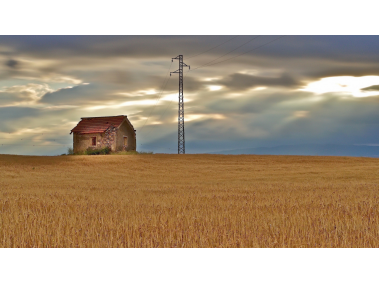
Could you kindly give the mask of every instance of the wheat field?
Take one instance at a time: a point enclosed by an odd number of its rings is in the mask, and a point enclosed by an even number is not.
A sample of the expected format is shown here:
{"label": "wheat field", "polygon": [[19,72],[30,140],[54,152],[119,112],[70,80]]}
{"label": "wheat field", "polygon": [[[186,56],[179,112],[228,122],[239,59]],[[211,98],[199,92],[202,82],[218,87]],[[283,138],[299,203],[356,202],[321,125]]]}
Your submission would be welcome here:
{"label": "wheat field", "polygon": [[212,155],[176,155],[155,154],[149,155],[73,156],[57,156],[53,157],[0,155],[0,247],[186,247],[304,247],[379,247],[379,216],[378,212],[379,182],[379,159],[374,158],[242,155],[238,156]]}

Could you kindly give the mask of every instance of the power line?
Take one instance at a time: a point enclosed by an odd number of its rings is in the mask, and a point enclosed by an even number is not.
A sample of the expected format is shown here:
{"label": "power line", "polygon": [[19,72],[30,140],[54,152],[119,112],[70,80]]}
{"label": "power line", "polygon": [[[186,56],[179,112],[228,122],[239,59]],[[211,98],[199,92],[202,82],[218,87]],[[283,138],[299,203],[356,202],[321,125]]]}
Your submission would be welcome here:
{"label": "power line", "polygon": [[[217,64],[223,62],[240,56],[257,49],[266,45],[283,37],[285,36],[282,36],[262,45],[252,49],[248,51],[219,62],[210,65],[212,65]],[[207,52],[223,44],[232,40],[238,36],[236,36],[214,47],[203,52],[188,58],[193,58],[197,56]],[[260,36],[257,36],[240,46],[233,50],[211,61],[206,64],[205,65],[209,64],[209,63],[218,59],[230,53],[255,39]],[[170,101],[162,113],[162,118],[166,116],[167,115],[165,115],[168,109],[172,104],[175,100],[176,99],[174,99]],[[204,65],[203,65],[194,69],[193,70],[201,68],[203,68]]]}
{"label": "power line", "polygon": [[240,35],[236,35],[238,36],[235,36],[232,38],[218,45],[203,52],[193,56],[187,58],[187,60],[198,56],[203,54],[220,46],[234,39]]}
{"label": "power line", "polygon": [[[239,35],[233,37],[232,38],[225,41],[218,45],[207,50],[203,52],[190,57],[188,59],[196,57],[203,54],[220,46],[238,37]],[[171,100],[169,104],[165,109],[163,112],[164,115],[168,108],[174,100],[175,99]],[[150,117],[151,111],[149,115],[149,116],[145,121],[145,123],[139,131],[140,132],[145,125],[146,125],[147,121]],[[157,102],[154,106],[154,110],[157,104]],[[171,68],[171,64],[170,66],[169,70]],[[167,84],[167,81],[166,82]],[[160,100],[160,97],[159,98]]]}
{"label": "power line", "polygon": [[210,61],[205,64],[202,65],[196,68],[195,68],[191,70],[195,70],[203,67],[208,65],[213,62],[227,55],[243,46],[249,43],[260,36],[259,34],[258,36],[256,36],[250,40],[243,44],[228,52],[218,57],[217,58]]}
{"label": "power line", "polygon": [[[254,50],[258,49],[271,43],[282,38],[287,35],[284,35],[277,38],[259,46],[235,56],[229,58],[225,60],[208,65],[206,64],[203,65],[194,69],[193,70],[209,66],[213,65],[230,60],[237,57],[241,56]],[[224,55],[214,60],[212,61],[214,61],[222,57],[227,54],[224,54]],[[258,37],[258,36],[250,40],[251,41]],[[167,106],[166,110],[168,108]],[[206,65],[208,66],[205,66]]]}
{"label": "power line", "polygon": [[210,64],[206,66],[203,65],[194,69],[193,70],[202,68],[210,66],[224,62],[235,58],[243,55],[250,52],[258,49],[269,44],[286,36],[287,35],[282,35],[284,36],[280,36],[280,37],[273,40],[257,47],[245,52],[235,56],[229,58],[222,61],[211,64]]}

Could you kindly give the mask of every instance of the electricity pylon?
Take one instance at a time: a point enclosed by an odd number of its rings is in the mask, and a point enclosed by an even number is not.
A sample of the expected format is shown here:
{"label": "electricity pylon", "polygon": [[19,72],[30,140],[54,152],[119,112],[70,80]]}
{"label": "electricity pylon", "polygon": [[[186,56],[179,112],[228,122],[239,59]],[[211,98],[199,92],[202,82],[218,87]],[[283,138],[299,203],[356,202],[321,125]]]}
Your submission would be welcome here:
{"label": "electricity pylon", "polygon": [[183,90],[183,67],[191,67],[183,62],[183,55],[178,55],[177,57],[173,58],[172,59],[172,63],[174,59],[178,59],[179,61],[179,68],[176,72],[170,72],[170,77],[172,73],[179,73],[179,98],[178,119],[178,154],[185,154],[185,142],[184,121],[184,111]]}

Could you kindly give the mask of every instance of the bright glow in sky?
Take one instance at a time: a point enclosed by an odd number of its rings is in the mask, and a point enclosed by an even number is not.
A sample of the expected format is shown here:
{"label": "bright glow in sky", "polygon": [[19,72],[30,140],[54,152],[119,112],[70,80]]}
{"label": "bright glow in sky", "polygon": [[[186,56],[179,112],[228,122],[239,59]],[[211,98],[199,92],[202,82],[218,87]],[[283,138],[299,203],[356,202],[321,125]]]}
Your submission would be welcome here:
{"label": "bright glow in sky", "polygon": [[292,114],[296,117],[301,118],[307,117],[309,113],[309,111],[296,111]]}
{"label": "bright glow in sky", "polygon": [[[190,121],[202,119],[225,119],[225,116],[220,114],[188,114],[187,116],[186,114],[185,120],[189,122]],[[174,120],[177,121],[177,119]]]}
{"label": "bright glow in sky", "polygon": [[223,87],[219,85],[209,85],[208,88],[212,91],[216,91],[221,89]]}
{"label": "bright glow in sky", "polygon": [[363,91],[360,89],[375,85],[379,85],[379,76],[364,76],[360,77],[346,76],[340,76],[336,77],[329,77],[323,78],[317,81],[309,83],[306,87],[300,90],[306,91],[313,92],[317,94],[329,93],[334,92],[339,92],[351,95],[355,97],[363,97],[379,95],[379,91]]}
{"label": "bright glow in sky", "polygon": [[121,108],[125,106],[129,106],[146,105],[154,105],[158,102],[156,100],[152,100],[146,99],[147,100],[133,101],[129,101],[115,104],[105,105],[94,106],[83,108],[86,110],[93,110],[108,109],[106,108],[112,109],[110,108],[116,109]]}
{"label": "bright glow in sky", "polygon": [[44,128],[38,127],[31,129],[27,128],[21,129],[17,131],[12,133],[12,135],[16,135],[33,134],[40,134],[49,132],[49,130]]}
{"label": "bright glow in sky", "polygon": [[150,90],[145,90],[139,91],[143,93],[144,93],[148,95],[156,94],[157,92],[156,93],[155,89],[148,89]]}
{"label": "bright glow in sky", "polygon": [[203,81],[212,81],[220,79],[222,77],[211,77],[203,79]]}
{"label": "bright glow in sky", "polygon": [[257,87],[252,90],[258,91],[259,90],[264,90],[268,88],[266,87]]}

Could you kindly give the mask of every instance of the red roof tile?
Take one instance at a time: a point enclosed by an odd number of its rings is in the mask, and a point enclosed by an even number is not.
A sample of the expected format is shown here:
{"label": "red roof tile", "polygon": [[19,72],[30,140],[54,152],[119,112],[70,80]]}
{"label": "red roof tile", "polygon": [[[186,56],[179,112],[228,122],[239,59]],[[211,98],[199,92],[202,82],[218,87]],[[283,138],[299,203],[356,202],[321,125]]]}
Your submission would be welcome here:
{"label": "red roof tile", "polygon": [[98,117],[91,117],[81,118],[82,120],[71,130],[71,134],[73,132],[80,134],[97,133],[101,133],[105,131],[112,125],[115,127],[119,127],[124,120],[127,116],[123,115],[119,115],[121,116]]}

